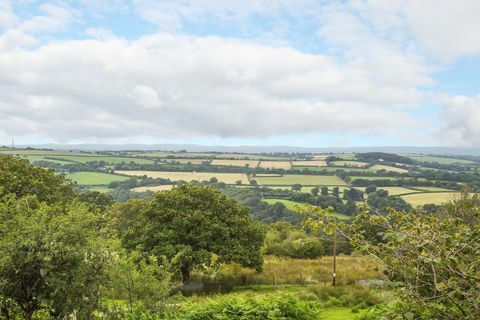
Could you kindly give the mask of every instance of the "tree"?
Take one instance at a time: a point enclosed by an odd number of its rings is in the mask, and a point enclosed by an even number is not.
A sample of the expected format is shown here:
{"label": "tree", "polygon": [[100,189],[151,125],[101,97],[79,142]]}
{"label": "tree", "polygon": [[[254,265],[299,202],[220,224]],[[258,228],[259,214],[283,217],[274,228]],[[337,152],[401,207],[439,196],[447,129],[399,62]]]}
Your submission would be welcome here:
{"label": "tree", "polygon": [[57,174],[52,169],[47,169],[32,165],[26,160],[0,155],[0,197],[4,196],[8,194],[13,194],[18,197],[35,194],[38,200],[50,203],[59,202],[69,202],[75,195],[72,182]]}
{"label": "tree", "polygon": [[315,187],[311,189],[311,192],[312,196],[316,196],[314,197],[318,196],[319,192],[319,188],[317,187]]}
{"label": "tree", "polygon": [[18,199],[13,195],[3,197],[0,203],[0,291],[4,297],[11,299],[21,308],[24,319],[32,319],[35,312],[45,307],[50,314],[56,318],[63,318],[75,312],[79,318],[90,319],[93,311],[99,302],[99,286],[104,280],[105,267],[108,262],[108,251],[100,245],[105,242],[99,238],[97,228],[98,218],[89,212],[87,207],[79,202],[64,205],[39,202],[35,196],[25,196]]}
{"label": "tree", "polygon": [[300,184],[293,184],[291,187],[292,191],[301,191],[302,187],[302,185]]}
{"label": "tree", "polygon": [[126,247],[135,248],[159,258],[165,256],[171,260],[181,271],[184,283],[189,283],[192,269],[214,264],[235,262],[245,267],[254,268],[258,271],[262,269],[263,259],[260,253],[265,234],[263,227],[250,218],[248,208],[240,205],[234,200],[228,198],[212,187],[204,186],[183,185],[166,192],[156,194],[148,204],[142,215],[130,232],[136,237],[127,237]]}
{"label": "tree", "polygon": [[366,194],[370,194],[376,191],[377,191],[377,189],[376,185],[370,185],[365,188],[365,192]]}
{"label": "tree", "polygon": [[251,179],[250,182],[251,185],[253,186],[257,186],[258,184],[256,180],[255,179]]}
{"label": "tree", "polygon": [[211,177],[213,178],[210,178],[209,182],[213,184],[214,183],[218,183],[218,179],[215,177]]}
{"label": "tree", "polygon": [[[336,230],[351,240],[357,248],[382,260],[386,274],[398,289],[397,294],[410,306],[424,314],[427,319],[465,319],[469,320],[480,319],[480,261],[479,257],[480,247],[480,199],[478,195],[470,196],[464,192],[461,198],[442,207],[431,215],[418,210],[402,211],[391,210],[381,216],[365,207],[352,224],[325,222],[330,211],[317,208],[312,208],[304,222],[305,226],[313,230]],[[364,231],[373,228],[381,230],[379,242],[376,236]],[[407,318],[414,318],[411,313]]]}
{"label": "tree", "polygon": [[321,194],[324,196],[328,196],[328,187],[326,186],[322,186],[321,190]]}
{"label": "tree", "polygon": [[338,198],[339,198],[339,188],[337,187],[333,187],[332,191],[332,195]]}

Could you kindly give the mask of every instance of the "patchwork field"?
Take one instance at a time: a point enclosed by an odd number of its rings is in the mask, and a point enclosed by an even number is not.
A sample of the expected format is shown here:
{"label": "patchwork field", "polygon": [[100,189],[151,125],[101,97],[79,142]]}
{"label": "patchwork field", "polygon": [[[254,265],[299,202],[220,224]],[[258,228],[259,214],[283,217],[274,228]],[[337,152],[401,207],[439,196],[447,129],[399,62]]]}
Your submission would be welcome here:
{"label": "patchwork field", "polygon": [[326,161],[322,160],[311,160],[307,161],[293,161],[291,162],[292,166],[298,166],[315,167],[322,167],[327,165]]}
{"label": "patchwork field", "polygon": [[331,165],[337,166],[356,167],[364,167],[368,165],[368,163],[359,161],[350,161],[338,160],[340,161],[335,161],[331,162]]}
{"label": "patchwork field", "polygon": [[402,196],[401,197],[406,201],[410,203],[411,205],[416,206],[428,204],[437,204],[437,205],[453,200],[457,199],[459,197],[459,193],[451,192],[437,192],[433,193],[420,193]]}
{"label": "patchwork field", "polygon": [[95,161],[103,161],[107,163],[112,164],[128,163],[133,162],[139,164],[153,164],[154,160],[130,157],[126,157],[104,156],[98,155],[73,155],[69,154],[61,155],[34,155],[22,154],[21,157],[33,162],[34,161],[47,161],[54,162],[62,164],[75,163],[85,163]]}
{"label": "patchwork field", "polygon": [[287,170],[291,169],[292,166],[290,161],[261,161],[259,165],[260,168],[269,169],[283,169]]}
{"label": "patchwork field", "polygon": [[408,173],[408,170],[406,169],[389,166],[383,165],[375,165],[369,168],[372,171],[378,171],[383,170],[391,172],[404,173]]}
{"label": "patchwork field", "polygon": [[218,166],[228,166],[243,167],[256,168],[260,162],[256,160],[241,160],[215,159],[216,160],[212,160],[211,165]]}
{"label": "patchwork field", "polygon": [[128,179],[128,177],[112,174],[103,173],[97,172],[76,172],[65,175],[69,179],[70,179],[80,185],[107,185],[115,181],[124,181]]}
{"label": "patchwork field", "polygon": [[171,190],[174,186],[175,185],[161,185],[159,186],[147,186],[139,187],[131,189],[132,191],[137,192],[143,192],[150,191],[154,192],[165,191]]}
{"label": "patchwork field", "polygon": [[116,171],[116,173],[124,175],[133,176],[146,176],[152,178],[158,178],[169,179],[172,181],[185,181],[189,182],[195,180],[200,181],[204,181],[209,180],[213,177],[217,178],[219,182],[223,182],[227,184],[236,184],[236,181],[242,181],[242,184],[248,184],[249,182],[248,178],[246,174],[236,173],[224,173],[202,172],[172,172],[150,171]]}
{"label": "patchwork field", "polygon": [[282,175],[284,176],[264,177],[256,177],[257,182],[261,185],[286,185],[301,184],[307,186],[335,185],[342,186],[347,184],[341,179],[335,176],[304,175]]}

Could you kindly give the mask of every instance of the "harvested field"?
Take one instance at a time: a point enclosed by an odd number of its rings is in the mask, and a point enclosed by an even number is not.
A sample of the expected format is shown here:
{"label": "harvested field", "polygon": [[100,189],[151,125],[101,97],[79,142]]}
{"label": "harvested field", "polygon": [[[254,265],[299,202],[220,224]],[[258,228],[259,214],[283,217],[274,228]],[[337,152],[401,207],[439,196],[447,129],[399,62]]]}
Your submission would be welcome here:
{"label": "harvested field", "polygon": [[298,166],[315,167],[322,167],[327,165],[326,161],[322,160],[312,160],[308,161],[293,161],[290,163],[294,166]]}
{"label": "harvested field", "polygon": [[410,203],[411,205],[416,206],[428,204],[437,204],[437,205],[451,201],[459,198],[460,194],[455,192],[434,192],[432,193],[418,193],[409,195],[401,196],[404,200]]}
{"label": "harvested field", "polygon": [[290,161],[261,161],[259,165],[260,168],[269,169],[283,169],[287,170],[291,169],[292,166]]}
{"label": "harvested field", "polygon": [[211,165],[216,166],[228,166],[243,167],[256,168],[260,162],[256,160],[238,160],[218,159],[214,159],[216,160],[212,160]]}
{"label": "harvested field", "polygon": [[408,173],[408,170],[406,169],[389,166],[383,165],[375,165],[369,168],[370,171],[378,171],[383,170],[391,172],[404,173]]}
{"label": "harvested field", "polygon": [[147,177],[156,178],[170,179],[172,181],[185,181],[189,182],[194,180],[201,181],[209,180],[213,177],[217,178],[219,182],[223,182],[227,184],[236,184],[236,181],[242,181],[242,184],[249,184],[248,178],[246,174],[236,173],[224,173],[202,172],[172,172],[150,171],[118,171],[115,173],[131,176],[142,176],[146,175]]}
{"label": "harvested field", "polygon": [[132,191],[137,192],[143,192],[150,191],[154,192],[165,191],[171,190],[174,186],[175,185],[161,185],[159,186],[147,186],[139,187],[131,189]]}

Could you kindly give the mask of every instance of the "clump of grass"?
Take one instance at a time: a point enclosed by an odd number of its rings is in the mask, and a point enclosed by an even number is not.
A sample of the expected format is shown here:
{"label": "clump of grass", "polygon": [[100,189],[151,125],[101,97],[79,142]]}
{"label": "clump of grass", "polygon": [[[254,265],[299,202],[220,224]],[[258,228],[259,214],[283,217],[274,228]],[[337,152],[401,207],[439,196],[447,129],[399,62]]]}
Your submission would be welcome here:
{"label": "clump of grass", "polygon": [[[193,274],[194,279],[199,281],[204,280],[211,280],[228,283],[239,286],[258,285],[290,285],[327,284],[331,283],[333,258],[331,257],[324,257],[316,259],[298,259],[270,256],[266,256],[264,263],[264,272],[258,273],[253,270],[243,268],[236,264],[231,264],[223,265],[217,270],[208,270],[205,272],[197,272]],[[383,278],[382,271],[382,266],[380,261],[371,257],[361,256],[339,256],[337,259],[337,284],[342,285],[350,285],[355,284],[362,279],[376,279]]]}

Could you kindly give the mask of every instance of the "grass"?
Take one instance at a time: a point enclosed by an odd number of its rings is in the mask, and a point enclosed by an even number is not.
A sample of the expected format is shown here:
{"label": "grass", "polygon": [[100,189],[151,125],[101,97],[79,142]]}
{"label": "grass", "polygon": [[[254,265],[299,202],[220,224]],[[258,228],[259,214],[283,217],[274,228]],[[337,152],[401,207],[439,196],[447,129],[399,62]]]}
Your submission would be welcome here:
{"label": "grass", "polygon": [[418,206],[428,204],[436,204],[438,205],[455,199],[459,197],[459,193],[455,192],[432,192],[428,193],[419,193],[402,196],[403,199],[409,203],[414,206]]}
{"label": "grass", "polygon": [[128,177],[112,174],[103,173],[97,172],[77,172],[71,173],[66,175],[67,178],[72,180],[76,182],[81,185],[93,185],[91,186],[107,185],[115,181],[123,181],[128,179]]}
{"label": "grass", "polygon": [[389,195],[398,195],[417,192],[420,192],[412,189],[401,187],[378,187],[377,190],[381,190],[379,189],[385,190],[389,192]]}
{"label": "grass", "polygon": [[256,177],[257,182],[261,185],[286,185],[301,184],[307,186],[323,186],[321,185],[343,186],[347,184],[341,179],[335,176],[308,175],[282,175],[284,176],[268,177]]}
{"label": "grass", "polygon": [[[44,161],[56,163],[62,165],[67,164],[71,164],[71,162],[69,161],[60,160],[56,159],[54,160],[52,159],[46,159],[45,156],[26,155],[21,156],[22,159],[25,159],[33,163],[33,162],[40,161]],[[48,156],[46,157],[48,158]]]}
{"label": "grass", "polygon": [[162,161],[164,161],[168,163],[174,163],[187,164],[200,165],[204,162],[208,162],[211,160],[205,159],[186,159],[176,158],[174,159],[162,159]]}
{"label": "grass", "polygon": [[316,167],[323,167],[327,165],[326,161],[322,160],[312,160],[310,161],[292,161],[292,165],[295,166]]}
{"label": "grass", "polygon": [[476,163],[476,162],[468,160],[443,157],[424,155],[404,155],[414,160],[421,162],[436,162],[440,164],[472,164]]}
{"label": "grass", "polygon": [[150,191],[155,192],[172,190],[171,189],[175,186],[171,185],[161,185],[159,186],[147,186],[139,187],[131,189],[132,191],[137,192],[143,192]]}
{"label": "grass", "polygon": [[147,177],[156,178],[160,178],[169,179],[172,181],[185,181],[189,182],[193,180],[202,181],[209,180],[213,177],[217,178],[219,182],[223,182],[227,184],[236,184],[236,181],[242,181],[243,184],[249,184],[248,178],[246,174],[236,173],[224,173],[202,172],[172,172],[150,171],[116,171],[116,173],[131,176],[142,176],[146,175]]}
{"label": "grass", "polygon": [[220,159],[216,159],[211,162],[211,165],[218,166],[230,166],[243,167],[256,168],[260,162],[256,160],[236,160]]}
{"label": "grass", "polygon": [[332,165],[337,166],[358,167],[364,167],[368,165],[368,163],[367,162],[355,161],[349,161],[338,160],[340,161],[335,161],[331,162]]}
{"label": "grass", "polygon": [[378,171],[383,170],[391,172],[406,173],[408,173],[408,170],[406,169],[389,166],[383,165],[375,165],[371,167],[370,166],[369,170],[374,171]]}
{"label": "grass", "polygon": [[287,170],[291,169],[292,165],[290,161],[261,161],[259,165],[260,168],[271,169],[283,169]]}
{"label": "grass", "polygon": [[[224,264],[217,270],[196,271],[192,273],[192,277],[197,280],[206,278],[211,280],[222,281],[236,285],[282,285],[329,284],[332,277],[332,272],[333,258],[328,256],[316,259],[300,259],[286,258],[271,256],[264,257],[264,267],[262,272],[258,273],[254,270],[244,268],[236,264]],[[337,256],[337,281],[338,285],[352,285],[357,284],[359,280],[370,279],[383,279],[383,268],[380,261],[370,256]]]}
{"label": "grass", "polygon": [[[296,211],[296,206],[300,206],[301,207],[309,204],[307,204],[293,201],[284,199],[264,199],[262,200],[270,204],[274,204],[278,202],[283,203],[287,208],[287,209]],[[340,220],[349,220],[351,217],[348,216],[343,214],[337,213],[332,214],[332,216],[333,216]]]}
{"label": "grass", "polygon": [[306,170],[318,172],[324,171],[331,172],[336,172],[337,170],[341,170],[347,172],[371,172],[367,169],[362,168],[346,167],[330,167],[332,166],[326,167],[322,167],[302,166],[294,166],[293,169],[298,170]]}
{"label": "grass", "polygon": [[451,192],[452,190],[444,188],[436,187],[414,187],[415,190],[418,190],[432,192]]}
{"label": "grass", "polygon": [[372,176],[350,176],[352,182],[353,181],[357,179],[370,180],[398,180],[398,178],[394,177],[390,177]]}
{"label": "grass", "polygon": [[125,157],[105,156],[89,155],[85,156],[85,155],[80,156],[74,155],[76,156],[62,156],[54,157],[60,160],[68,160],[72,162],[85,163],[93,161],[103,161],[110,164],[119,164],[123,162],[129,164],[127,163],[133,162],[139,164],[153,164],[154,161],[147,159],[138,158],[132,157]]}

